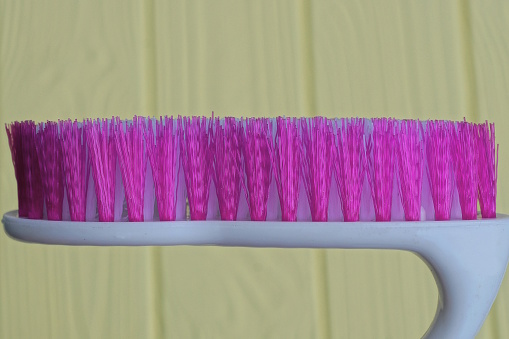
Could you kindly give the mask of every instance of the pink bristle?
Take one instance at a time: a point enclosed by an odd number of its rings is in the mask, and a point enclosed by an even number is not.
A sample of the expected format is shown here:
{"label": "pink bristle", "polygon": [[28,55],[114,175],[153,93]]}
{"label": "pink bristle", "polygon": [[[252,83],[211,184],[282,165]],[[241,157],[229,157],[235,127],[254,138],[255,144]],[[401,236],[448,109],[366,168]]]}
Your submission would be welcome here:
{"label": "pink bristle", "polygon": [[467,220],[472,220],[477,219],[478,177],[477,150],[477,146],[475,134],[476,132],[474,124],[465,122],[457,122],[457,129],[452,128],[453,134],[453,142],[452,155],[455,166],[455,176],[461,209],[462,219]]}
{"label": "pink bristle", "polygon": [[418,120],[402,120],[400,124],[396,139],[397,146],[396,148],[399,184],[401,197],[405,218],[408,221],[417,221],[421,219],[421,206],[423,165],[424,163],[423,158],[424,144],[423,140],[420,136],[421,122]]}
{"label": "pink bristle", "polygon": [[205,220],[207,216],[209,199],[212,164],[212,120],[205,117],[200,117],[194,116],[190,118],[188,117],[182,117],[183,122],[181,132],[181,152],[189,203],[190,214],[191,220]]}
{"label": "pink bristle", "polygon": [[43,219],[44,198],[41,174],[36,146],[37,140],[36,132],[37,128],[33,121],[24,121],[22,122],[16,122],[6,127],[13,164],[15,169],[15,173],[18,187],[18,212],[20,217],[26,217],[32,219]]}
{"label": "pink bristle", "polygon": [[37,128],[34,121],[26,121],[22,123],[22,144],[23,162],[25,170],[26,186],[27,212],[27,217],[30,219],[43,219],[44,201],[44,197],[41,174],[39,165],[39,161],[36,148]]}
{"label": "pink bristle", "polygon": [[277,124],[275,140],[273,163],[275,178],[279,197],[283,221],[296,221],[298,208],[300,182],[301,156],[302,152],[301,140],[299,134],[299,126],[300,122],[295,118],[289,118],[279,117],[275,120]]}
{"label": "pink bristle", "polygon": [[359,118],[353,118],[351,119],[342,119],[339,127],[336,120],[337,147],[336,150],[337,158],[334,165],[336,180],[338,183],[338,188],[345,222],[359,221],[360,214],[361,196],[364,183],[366,162],[364,132],[364,120]]}
{"label": "pink bristle", "polygon": [[139,222],[144,221],[144,199],[145,187],[146,165],[146,155],[144,145],[145,118],[134,116],[132,121],[125,121],[125,132],[123,123],[117,116],[115,127],[115,141],[118,158],[124,186],[127,206],[128,220],[131,222]]}
{"label": "pink bristle", "polygon": [[22,123],[16,121],[10,124],[5,125],[9,145],[17,183],[18,209],[18,213],[20,217],[28,217],[28,202],[26,196],[26,173],[23,161],[23,153],[22,144],[23,140],[22,129],[21,130]]}
{"label": "pink bristle", "polygon": [[166,116],[156,121],[156,129],[154,134],[152,119],[149,119],[148,130],[145,134],[146,146],[149,161],[152,169],[158,213],[160,221],[172,221],[176,219],[177,194],[178,188],[178,178],[180,173],[179,152],[179,139],[178,135],[174,130],[174,118]]}
{"label": "pink bristle", "polygon": [[254,221],[265,221],[267,217],[267,203],[269,195],[269,189],[272,177],[272,169],[271,158],[273,150],[272,135],[272,125],[269,119],[261,118],[257,119],[251,118],[245,120],[245,127],[242,120],[242,140],[241,144],[243,152],[244,164],[247,188],[250,219]]}
{"label": "pink bristle", "polygon": [[48,122],[45,124],[39,123],[39,132],[37,136],[37,149],[44,193],[48,220],[62,220],[62,216],[64,189],[62,167],[62,148],[57,122]]}
{"label": "pink bristle", "polygon": [[304,185],[308,200],[311,212],[312,221],[328,221],[328,210],[331,182],[332,162],[331,158],[333,141],[332,127],[327,119],[323,117],[315,117],[310,119],[301,118],[302,134],[302,142],[304,151],[302,161],[302,173],[304,181]]}
{"label": "pink bristle", "polygon": [[375,212],[376,221],[391,221],[392,199],[394,172],[394,123],[392,119],[382,118],[380,119],[372,119],[373,126],[373,130],[368,140],[366,154],[367,154],[368,176]]}
{"label": "pink bristle", "polygon": [[450,121],[428,121],[426,128],[426,141],[427,170],[434,207],[435,215],[435,220],[449,220],[451,213],[453,190],[453,168],[451,150],[452,130],[453,126]]}
{"label": "pink bristle", "polygon": [[72,221],[85,221],[86,215],[86,202],[88,179],[88,172],[86,156],[86,137],[82,126],[79,126],[77,121],[65,120],[67,121],[59,121],[61,136],[64,181],[69,207],[70,216]]}
{"label": "pink bristle", "polygon": [[94,121],[87,121],[86,124],[88,149],[95,191],[97,198],[97,205],[99,221],[104,222],[109,222],[114,221],[115,197],[116,167],[116,151],[114,125],[112,120],[110,124],[106,119],[98,120]]}
{"label": "pink bristle", "polygon": [[494,123],[488,124],[487,121],[483,124],[477,125],[477,131],[476,135],[477,139],[478,159],[478,166],[479,183],[478,187],[479,195],[479,203],[480,205],[482,218],[496,218],[496,204],[497,190],[498,168],[498,163],[499,145],[495,146],[495,128]]}
{"label": "pink bristle", "polygon": [[243,174],[241,160],[241,143],[240,132],[241,130],[240,123],[231,117],[224,118],[224,126],[222,126],[219,118],[216,118],[214,137],[214,144],[215,148],[214,157],[214,166],[213,177],[217,194],[220,213],[222,220],[236,220],[240,198],[241,186],[241,177]]}

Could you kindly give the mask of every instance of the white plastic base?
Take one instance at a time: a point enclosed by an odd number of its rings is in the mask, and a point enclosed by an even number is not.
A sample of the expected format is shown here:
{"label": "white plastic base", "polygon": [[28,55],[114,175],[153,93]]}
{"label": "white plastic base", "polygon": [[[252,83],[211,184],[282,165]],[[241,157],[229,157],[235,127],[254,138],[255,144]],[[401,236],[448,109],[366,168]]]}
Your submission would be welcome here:
{"label": "white plastic base", "polygon": [[44,244],[110,246],[155,246],[200,245],[299,248],[341,248],[396,249],[414,252],[428,265],[434,276],[438,287],[439,297],[436,317],[423,338],[445,339],[450,338],[474,338],[484,321],[499,290],[509,260],[509,216],[499,214],[496,219],[467,221],[373,222],[346,223],[342,222],[314,223],[310,222],[191,221],[129,223],[125,222],[100,223],[96,222],[55,222],[44,220],[31,220],[18,218],[16,210],[5,214],[2,220],[7,234],[17,240]]}

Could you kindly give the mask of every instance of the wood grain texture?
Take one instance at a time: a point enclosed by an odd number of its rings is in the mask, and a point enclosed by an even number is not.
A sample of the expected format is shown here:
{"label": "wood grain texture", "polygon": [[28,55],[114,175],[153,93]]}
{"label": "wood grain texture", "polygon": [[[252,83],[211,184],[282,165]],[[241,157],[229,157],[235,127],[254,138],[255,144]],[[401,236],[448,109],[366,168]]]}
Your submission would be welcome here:
{"label": "wood grain texture", "polygon": [[[311,2],[312,66],[315,81],[314,94],[317,113],[330,116],[348,116],[435,119],[461,119],[470,112],[469,87],[464,84],[465,79],[460,14],[456,3],[434,1],[428,2],[388,1],[380,2],[367,0],[358,2],[336,1]],[[403,252],[371,251],[327,251],[326,259],[328,276],[329,313],[332,338],[417,338],[422,336],[432,321],[437,304],[437,289],[431,273],[425,264],[412,254]]]}
{"label": "wood grain texture", "polygon": [[466,109],[465,90],[462,83],[463,72],[459,34],[458,10],[454,2],[412,2],[395,0],[380,2],[368,0],[360,2],[330,1],[312,2],[311,10],[312,14],[313,68],[315,72],[317,113],[344,116],[358,115],[367,117],[384,116],[453,119],[463,118]]}
{"label": "wood grain texture", "polygon": [[[39,121],[62,118],[105,117],[113,114],[130,115],[141,110],[140,88],[141,60],[141,31],[138,4],[133,1],[103,2],[99,1],[77,2],[58,1],[52,2],[0,1],[0,125],[15,120],[32,119]],[[15,242],[0,231],[0,338],[145,338],[151,336],[151,315],[149,250],[141,248],[82,248],[32,245]],[[16,208],[16,185],[6,138],[4,132],[0,140],[0,180],[1,186],[0,213]]]}
{"label": "wood grain texture", "polygon": [[[507,175],[509,168],[509,136],[507,132],[509,125],[509,39],[507,33],[509,29],[509,6],[508,2],[490,1],[479,2],[473,1],[465,1],[464,8],[464,15],[468,17],[469,29],[471,36],[473,59],[472,75],[475,81],[478,106],[477,111],[477,117],[479,121],[488,120],[496,124],[496,140],[500,145],[500,153],[497,206],[497,211],[504,213],[509,213],[509,193],[508,189],[509,179]],[[485,324],[480,333],[478,338],[504,338],[509,337],[509,325],[507,321],[509,317],[509,280],[506,274],[499,293]]]}
{"label": "wood grain texture", "polygon": [[300,34],[300,1],[254,1],[242,2],[227,0],[210,2],[200,1],[163,1],[155,0],[156,30],[157,108],[160,113],[183,114],[208,114],[212,111],[220,115],[250,116],[303,115],[304,97],[302,56],[304,47]]}
{"label": "wood grain texture", "polygon": [[162,304],[162,314],[165,320],[163,337],[210,338],[310,338],[316,337],[313,287],[310,250],[259,249],[211,248],[174,248],[162,250]]}

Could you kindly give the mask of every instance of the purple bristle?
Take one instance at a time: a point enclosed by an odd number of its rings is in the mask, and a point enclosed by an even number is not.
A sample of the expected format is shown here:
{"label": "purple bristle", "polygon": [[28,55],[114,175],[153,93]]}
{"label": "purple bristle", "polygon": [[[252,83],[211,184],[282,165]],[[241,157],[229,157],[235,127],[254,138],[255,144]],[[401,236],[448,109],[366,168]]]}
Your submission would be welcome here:
{"label": "purple bristle", "polygon": [[343,213],[345,222],[359,221],[360,214],[361,196],[364,183],[366,162],[364,132],[364,120],[359,118],[354,118],[350,119],[341,119],[341,127],[336,123],[337,145],[336,151],[337,157],[334,168]]}
{"label": "purple bristle", "polygon": [[86,137],[82,126],[76,121],[67,120],[59,122],[61,134],[61,138],[64,180],[65,190],[66,188],[70,215],[72,221],[85,221],[86,215],[86,200],[88,180],[88,172],[86,156]]}
{"label": "purple bristle", "polygon": [[451,145],[453,124],[449,121],[428,121],[426,127],[426,138],[427,172],[429,180],[431,194],[434,206],[435,216],[435,220],[449,220],[451,215],[452,200],[453,192],[453,169],[451,151]]}
{"label": "purple bristle", "polygon": [[418,120],[404,120],[399,123],[399,128],[396,139],[396,149],[398,169],[398,175],[400,192],[405,218],[408,221],[417,221],[421,219],[421,202],[422,192],[423,158],[424,144],[423,140],[420,136],[421,122]]}
{"label": "purple bristle", "polygon": [[488,124],[487,120],[484,124],[477,125],[477,131],[476,136],[478,155],[478,173],[479,177],[478,192],[482,218],[496,218],[497,178],[498,180],[498,163],[499,145],[495,146],[495,127],[493,123]]}
{"label": "purple bristle", "polygon": [[235,118],[228,117],[224,119],[224,126],[222,126],[220,119],[216,117],[214,137],[214,164],[213,177],[216,190],[221,218],[223,220],[236,220],[240,198],[241,186],[241,181],[243,173],[241,159],[241,136],[240,138],[241,127],[240,122],[237,122]]}
{"label": "purple bristle", "polygon": [[368,167],[367,171],[375,212],[376,221],[391,221],[392,197],[394,173],[394,146],[395,142],[394,133],[394,122],[392,119],[382,118],[380,119],[372,119],[373,127],[372,134],[369,136],[366,150]]}
{"label": "purple bristle", "polygon": [[46,124],[42,123],[39,124],[39,132],[37,135],[37,143],[36,143],[38,155],[45,200],[48,220],[62,220],[64,189],[62,166],[62,146],[57,123],[48,121]]}
{"label": "purple bristle", "polygon": [[301,141],[299,134],[300,122],[295,118],[290,118],[278,117],[276,120],[277,126],[276,130],[273,162],[276,184],[278,191],[283,221],[297,221],[297,216],[298,204],[299,198],[301,159],[302,150]]}
{"label": "purple bristle", "polygon": [[109,222],[114,221],[115,197],[116,167],[116,153],[114,124],[113,119],[110,124],[106,119],[92,121],[88,120],[85,124],[87,135],[87,142],[93,179],[94,179],[94,186],[97,198],[97,205],[99,221],[104,222]]}
{"label": "purple bristle", "polygon": [[166,116],[156,121],[156,129],[154,134],[152,119],[149,119],[148,130],[145,134],[146,146],[149,161],[151,166],[155,188],[155,192],[159,217],[160,221],[172,221],[176,219],[176,209],[177,201],[178,179],[180,171],[179,152],[179,139],[178,135],[174,130],[174,119]]}
{"label": "purple bristle", "polygon": [[26,196],[26,175],[23,160],[22,142],[23,138],[20,122],[17,121],[10,124],[5,125],[13,166],[14,166],[15,176],[17,183],[18,209],[18,213],[20,217],[27,217],[28,213],[28,204]]}
{"label": "purple bristle", "polygon": [[244,127],[242,120],[241,125],[242,146],[246,179],[250,217],[252,221],[265,221],[267,217],[267,203],[269,195],[269,189],[272,178],[272,166],[271,159],[273,150],[272,131],[272,125],[269,119],[264,118],[252,119],[246,119]]}
{"label": "purple bristle", "polygon": [[9,144],[17,182],[18,198],[18,212],[20,217],[26,217],[32,219],[43,219],[44,199],[42,181],[36,147],[37,139],[36,132],[37,128],[33,121],[24,121],[22,122],[15,122],[10,125],[6,125],[6,129],[9,141]]}
{"label": "purple bristle", "polygon": [[124,124],[117,116],[115,126],[115,143],[124,187],[127,206],[128,220],[131,222],[139,222],[144,221],[144,201],[146,168],[146,155],[144,145],[145,118],[134,116],[132,121],[125,121],[125,131]]}
{"label": "purple bristle", "polygon": [[183,120],[181,132],[181,153],[189,202],[190,216],[192,220],[205,220],[207,216],[212,166],[212,120],[205,117],[200,117],[194,116],[179,118]]}
{"label": "purple bristle", "polygon": [[452,128],[453,143],[452,148],[452,155],[455,166],[455,176],[462,216],[463,220],[472,220],[477,219],[478,177],[477,148],[476,130],[474,125],[465,121],[457,123],[457,129]]}
{"label": "purple bristle", "polygon": [[304,185],[309,203],[311,215],[313,221],[328,221],[328,209],[331,183],[332,163],[332,152],[333,140],[332,127],[328,119],[321,117],[315,117],[309,119],[301,118],[303,155],[301,168],[304,181]]}

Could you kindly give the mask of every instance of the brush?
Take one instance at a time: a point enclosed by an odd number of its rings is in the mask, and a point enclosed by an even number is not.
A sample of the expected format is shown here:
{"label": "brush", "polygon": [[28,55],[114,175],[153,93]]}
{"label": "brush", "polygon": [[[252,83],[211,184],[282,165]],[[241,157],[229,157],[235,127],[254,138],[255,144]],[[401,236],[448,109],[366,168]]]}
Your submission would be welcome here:
{"label": "brush", "polygon": [[[274,118],[162,117],[155,119],[135,116],[132,120],[106,119],[36,123],[32,121],[14,122],[6,126],[18,191],[18,208],[20,217],[34,219],[85,221],[147,221],[152,219],[166,221],[189,218],[193,220],[217,219],[235,221],[239,215],[253,221],[277,220],[288,221],[307,220],[327,222],[332,209],[341,211],[340,221],[448,220],[460,217],[465,220],[477,219],[479,203],[481,218],[495,218],[498,171],[498,147],[495,143],[495,129],[492,123],[475,124],[464,121],[373,119],[350,118],[330,119],[324,117],[304,118],[279,117]],[[242,199],[247,206],[246,214],[239,209]],[[178,212],[188,203],[188,215]],[[340,197],[331,206],[333,193]],[[400,218],[394,214],[398,208],[402,211]]]}

